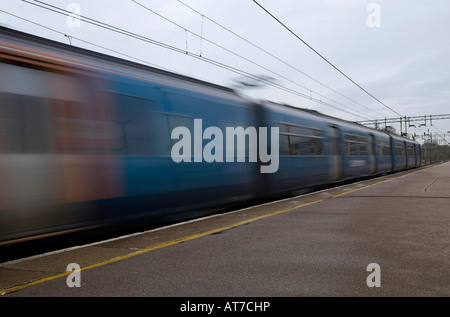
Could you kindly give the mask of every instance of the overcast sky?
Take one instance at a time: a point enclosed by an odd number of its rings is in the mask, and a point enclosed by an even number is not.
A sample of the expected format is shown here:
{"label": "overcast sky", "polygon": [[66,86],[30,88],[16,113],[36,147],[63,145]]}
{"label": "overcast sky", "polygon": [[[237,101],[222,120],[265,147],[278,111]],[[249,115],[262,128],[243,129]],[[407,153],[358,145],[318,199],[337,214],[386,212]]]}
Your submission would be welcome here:
{"label": "overcast sky", "polygon": [[[29,22],[30,21],[71,36],[71,44],[127,59],[136,58],[141,62],[233,88],[240,80],[250,81],[241,75],[208,63],[192,55],[215,61],[256,76],[270,76],[275,84],[254,88],[238,88],[240,92],[258,99],[266,99],[312,109],[348,120],[356,121],[398,117],[446,114],[450,114],[450,0],[257,0],[257,2],[336,67],[384,104],[369,96],[320,57],[281,25],[252,0],[44,0],[39,5],[48,4],[75,12],[80,9],[80,15],[135,33],[178,49],[183,52],[171,50],[50,11],[32,4],[35,0],[0,0],[0,24],[12,28],[69,44],[69,37]],[[407,133],[446,132],[450,141],[450,120],[435,121],[434,126],[418,127],[424,120],[414,122],[417,128],[409,127]],[[392,124],[399,131],[399,124]],[[227,27],[232,33],[219,26]],[[128,55],[119,55],[113,51]]]}

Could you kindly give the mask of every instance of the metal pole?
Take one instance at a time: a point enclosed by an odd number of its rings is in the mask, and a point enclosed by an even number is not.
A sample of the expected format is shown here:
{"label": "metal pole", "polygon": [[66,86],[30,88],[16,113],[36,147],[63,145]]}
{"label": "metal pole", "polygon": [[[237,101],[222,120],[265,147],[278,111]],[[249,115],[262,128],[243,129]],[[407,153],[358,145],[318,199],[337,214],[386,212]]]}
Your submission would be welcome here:
{"label": "metal pole", "polygon": [[405,134],[407,138],[407,120],[405,115],[404,119],[405,129]]}
{"label": "metal pole", "polygon": [[400,135],[402,135],[402,117],[400,117]]}

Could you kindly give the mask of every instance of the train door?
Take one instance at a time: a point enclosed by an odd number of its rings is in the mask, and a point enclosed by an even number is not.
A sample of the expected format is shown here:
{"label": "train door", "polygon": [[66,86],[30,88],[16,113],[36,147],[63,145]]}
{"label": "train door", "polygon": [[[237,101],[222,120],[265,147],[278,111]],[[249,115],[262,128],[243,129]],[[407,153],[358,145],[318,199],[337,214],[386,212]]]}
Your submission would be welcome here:
{"label": "train door", "polygon": [[415,167],[419,167],[420,165],[420,146],[417,144],[414,145],[415,151]]}
{"label": "train door", "polygon": [[340,148],[339,137],[340,133],[339,128],[334,126],[330,126],[330,177],[331,181],[339,181],[342,177],[343,170],[342,167],[342,158]]}
{"label": "train door", "polygon": [[370,134],[369,140],[370,144],[370,172],[371,174],[375,174],[377,171],[376,151],[376,146],[375,137],[373,134]]}
{"label": "train door", "polygon": [[407,145],[405,141],[402,142],[403,146],[403,157],[405,161],[404,166],[402,167],[407,168],[408,168],[408,149]]}
{"label": "train door", "polygon": [[419,148],[417,144],[414,144],[414,149],[415,163],[415,167],[418,167],[419,165]]}

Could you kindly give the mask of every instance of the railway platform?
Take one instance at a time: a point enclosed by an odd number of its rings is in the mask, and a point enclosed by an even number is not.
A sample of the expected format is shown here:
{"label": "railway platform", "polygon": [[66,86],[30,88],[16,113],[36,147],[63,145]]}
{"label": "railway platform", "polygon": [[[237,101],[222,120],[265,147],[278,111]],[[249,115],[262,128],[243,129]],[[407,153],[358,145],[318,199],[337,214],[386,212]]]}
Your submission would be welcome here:
{"label": "railway platform", "polygon": [[236,211],[88,245],[0,264],[0,293],[5,297],[237,297],[380,297],[427,296],[450,297],[450,161],[340,186]]}

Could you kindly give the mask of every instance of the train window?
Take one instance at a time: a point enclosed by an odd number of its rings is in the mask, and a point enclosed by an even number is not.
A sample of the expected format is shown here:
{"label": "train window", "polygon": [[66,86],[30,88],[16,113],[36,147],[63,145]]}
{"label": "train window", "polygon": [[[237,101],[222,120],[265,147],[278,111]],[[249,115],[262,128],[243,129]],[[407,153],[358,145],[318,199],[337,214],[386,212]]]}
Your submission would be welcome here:
{"label": "train window", "polygon": [[279,124],[278,127],[279,125],[279,130],[280,136],[282,135],[286,135],[285,136],[289,133],[289,130],[288,125],[284,124]]}
{"label": "train window", "polygon": [[378,155],[383,156],[390,156],[390,150],[389,141],[383,140],[378,140]]}
{"label": "train window", "polygon": [[292,155],[299,155],[303,154],[304,156],[307,151],[306,147],[308,146],[306,143],[306,138],[303,137],[290,135],[289,138],[289,154]]}
{"label": "train window", "polygon": [[[194,127],[194,117],[184,115],[176,114],[167,114],[167,118],[168,122],[169,130],[170,131],[169,136],[170,136],[173,130],[178,127],[186,127],[191,133],[191,140],[193,139]],[[170,155],[172,149],[175,143],[179,142],[179,139],[171,139],[170,144],[170,148],[168,152],[168,155]],[[194,155],[194,142],[190,142],[191,144],[191,150],[190,148],[191,155]]]}
{"label": "train window", "polygon": [[366,137],[362,136],[347,134],[346,133],[347,152],[349,156],[364,156],[368,154],[367,147]]}
{"label": "train window", "polygon": [[109,153],[114,154],[121,153],[122,149],[118,141],[121,134],[121,128],[116,122],[102,121],[84,118],[74,118],[60,117],[57,118],[58,126],[55,131],[58,138],[59,151],[63,153],[79,154],[86,153],[100,153],[104,154]]}
{"label": "train window", "polygon": [[408,156],[414,156],[414,147],[413,145],[408,145],[407,150],[407,152]]}
{"label": "train window", "polygon": [[46,98],[8,93],[1,92],[0,95],[0,133],[3,146],[1,147],[3,151],[14,153],[43,153],[50,152],[52,147],[51,136],[52,132],[51,128],[50,105],[50,100]]}
{"label": "train window", "polygon": [[173,131],[176,127],[184,127],[188,128],[190,132],[194,131],[194,117],[176,114],[169,114],[168,117],[169,131]]}
{"label": "train window", "polygon": [[156,136],[151,133],[150,122],[151,111],[148,99],[127,95],[118,95],[119,111],[119,119],[116,124],[121,132],[122,146],[121,152],[127,155],[151,155],[152,140]]}
{"label": "train window", "polygon": [[46,153],[51,152],[72,153],[113,153],[117,152],[118,129],[114,120],[110,104],[99,99],[99,94],[93,92],[93,79],[68,73],[55,72],[50,69],[37,69],[32,65],[16,65],[4,63],[0,63],[0,135],[0,142],[4,151],[19,153]]}
{"label": "train window", "polygon": [[280,155],[302,156],[317,155],[323,155],[323,131],[319,129],[299,126],[289,123],[279,123],[280,143]]}
{"label": "train window", "polygon": [[316,138],[311,138],[311,151],[312,155],[321,155],[323,154],[322,143],[322,139]]}
{"label": "train window", "polygon": [[289,133],[297,135],[308,136],[312,135],[312,129],[304,127],[291,125],[288,125],[288,133]]}
{"label": "train window", "polygon": [[280,132],[279,139],[279,155],[280,155],[284,156],[289,155],[289,136],[284,134],[281,134]]}
{"label": "train window", "polygon": [[45,153],[52,150],[52,119],[51,106],[52,102],[51,98],[55,98],[58,89],[54,89],[54,76],[48,72],[27,67],[4,63],[0,63],[0,140],[2,151],[14,153]]}
{"label": "train window", "polygon": [[401,156],[405,154],[405,150],[404,143],[402,142],[395,142],[394,146],[395,150],[395,154],[399,156]]}

